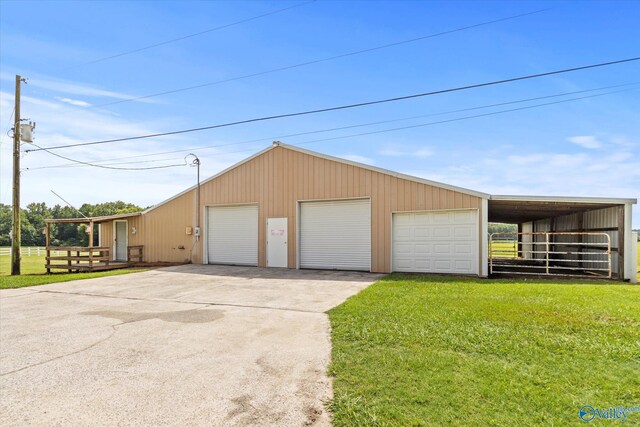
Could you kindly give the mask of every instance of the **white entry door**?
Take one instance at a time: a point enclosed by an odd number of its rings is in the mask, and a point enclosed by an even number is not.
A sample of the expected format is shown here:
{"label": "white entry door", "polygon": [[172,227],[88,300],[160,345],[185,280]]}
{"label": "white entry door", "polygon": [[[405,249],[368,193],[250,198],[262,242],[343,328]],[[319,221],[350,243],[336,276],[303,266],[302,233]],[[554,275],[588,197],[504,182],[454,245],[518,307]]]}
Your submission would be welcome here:
{"label": "white entry door", "polygon": [[479,259],[478,254],[479,249],[478,238],[479,234],[477,210],[452,210],[450,211],[434,211],[399,213],[394,213],[392,233],[393,238],[392,251],[393,271],[408,272],[470,274],[478,274]]}
{"label": "white entry door", "polygon": [[115,221],[115,234],[114,232],[115,240],[115,250],[114,259],[117,261],[127,261],[127,244],[128,246],[127,237],[127,232],[128,230],[127,221]]}
{"label": "white entry door", "polygon": [[288,252],[287,248],[288,232],[288,222],[287,218],[267,218],[267,267],[288,267]]}

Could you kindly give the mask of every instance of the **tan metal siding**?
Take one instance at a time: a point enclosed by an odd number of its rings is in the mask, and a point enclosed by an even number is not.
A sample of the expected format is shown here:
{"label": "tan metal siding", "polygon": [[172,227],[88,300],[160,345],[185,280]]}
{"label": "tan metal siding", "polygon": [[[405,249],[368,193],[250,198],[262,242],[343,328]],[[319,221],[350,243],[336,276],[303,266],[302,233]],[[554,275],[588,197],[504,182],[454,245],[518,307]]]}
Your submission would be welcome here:
{"label": "tan metal siding", "polygon": [[[297,201],[367,197],[371,197],[372,249],[372,272],[389,272],[391,268],[391,212],[399,211],[472,208],[481,209],[481,198],[409,180],[279,147],[275,147],[259,156],[202,185],[200,212],[207,205],[219,205],[245,203],[257,203],[259,207],[259,266],[266,266],[266,220],[271,217],[287,217],[289,221],[289,247],[288,259],[290,267],[296,267]],[[144,232],[145,258],[150,261],[183,261],[189,259],[189,249],[194,241],[193,237],[185,235],[185,227],[195,225],[193,210],[195,189],[144,215]],[[202,240],[194,248],[193,262],[202,262]],[[175,249],[180,245],[184,245],[186,250]]]}
{"label": "tan metal siding", "polygon": [[[141,242],[144,246],[144,253],[145,261],[152,262],[189,262],[191,255],[191,249],[193,246],[194,256],[198,256],[197,260],[201,260],[202,238],[198,244],[194,245],[195,237],[186,234],[186,228],[195,226],[196,221],[194,192],[189,192],[167,203],[160,208],[149,212],[143,215],[142,233],[140,236]],[[201,224],[204,219],[201,208]]]}

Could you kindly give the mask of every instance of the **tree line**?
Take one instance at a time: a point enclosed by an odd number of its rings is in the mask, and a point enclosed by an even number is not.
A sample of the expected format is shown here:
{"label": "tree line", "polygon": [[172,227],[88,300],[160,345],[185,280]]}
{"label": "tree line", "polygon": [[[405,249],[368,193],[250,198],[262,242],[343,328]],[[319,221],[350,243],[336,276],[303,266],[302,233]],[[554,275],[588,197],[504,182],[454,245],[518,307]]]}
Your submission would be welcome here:
{"label": "tree line", "polygon": [[[21,246],[45,246],[45,236],[43,232],[45,225],[45,219],[78,218],[83,216],[92,217],[138,212],[144,210],[139,206],[121,201],[96,204],[84,204],[77,210],[68,206],[56,205],[50,208],[44,203],[29,203],[25,209],[21,209]],[[52,239],[51,244],[55,246],[88,246],[88,237],[85,224],[60,223],[52,225]],[[10,232],[12,228],[12,206],[0,203],[0,246],[11,246]],[[98,234],[94,232],[94,237],[97,245]]]}
{"label": "tree line", "polygon": [[509,233],[515,233],[519,230],[517,224],[494,223],[489,223],[488,226],[488,234],[496,233],[500,232]]}

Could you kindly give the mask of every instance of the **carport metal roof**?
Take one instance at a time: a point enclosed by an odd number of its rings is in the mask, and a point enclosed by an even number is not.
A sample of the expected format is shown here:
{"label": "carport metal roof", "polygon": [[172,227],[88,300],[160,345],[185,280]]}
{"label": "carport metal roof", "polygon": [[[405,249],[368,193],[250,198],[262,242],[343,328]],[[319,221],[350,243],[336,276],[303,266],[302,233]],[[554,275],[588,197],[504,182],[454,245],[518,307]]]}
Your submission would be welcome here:
{"label": "carport metal roof", "polygon": [[488,203],[488,222],[513,223],[521,223],[596,209],[600,209],[620,205],[637,203],[636,199],[611,198],[577,197],[523,196],[500,195],[490,196]]}

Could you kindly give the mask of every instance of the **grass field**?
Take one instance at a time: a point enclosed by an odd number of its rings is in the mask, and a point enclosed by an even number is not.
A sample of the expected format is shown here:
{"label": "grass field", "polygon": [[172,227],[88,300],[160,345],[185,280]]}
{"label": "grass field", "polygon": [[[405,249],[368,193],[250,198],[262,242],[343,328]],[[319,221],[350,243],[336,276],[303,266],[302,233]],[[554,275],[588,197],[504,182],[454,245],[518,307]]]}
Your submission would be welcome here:
{"label": "grass field", "polygon": [[90,278],[118,275],[144,271],[143,269],[126,269],[105,271],[89,273],[58,273],[46,274],[45,266],[45,259],[44,255],[36,256],[37,255],[28,256],[23,254],[21,264],[21,276],[10,276],[11,262],[9,255],[0,255],[0,289],[16,288],[30,286]]}
{"label": "grass field", "polygon": [[[392,274],[330,311],[333,346],[330,372],[334,377],[334,399],[331,405],[336,426],[398,425],[409,426],[428,425],[486,426],[581,425],[578,413],[582,404],[597,407],[640,405],[640,286],[570,282],[486,280],[404,275]],[[628,416],[627,425],[640,425],[640,413]]]}
{"label": "grass field", "polygon": [[517,244],[513,242],[509,241],[496,241],[491,243],[491,252],[494,257],[513,258],[517,258]]}

